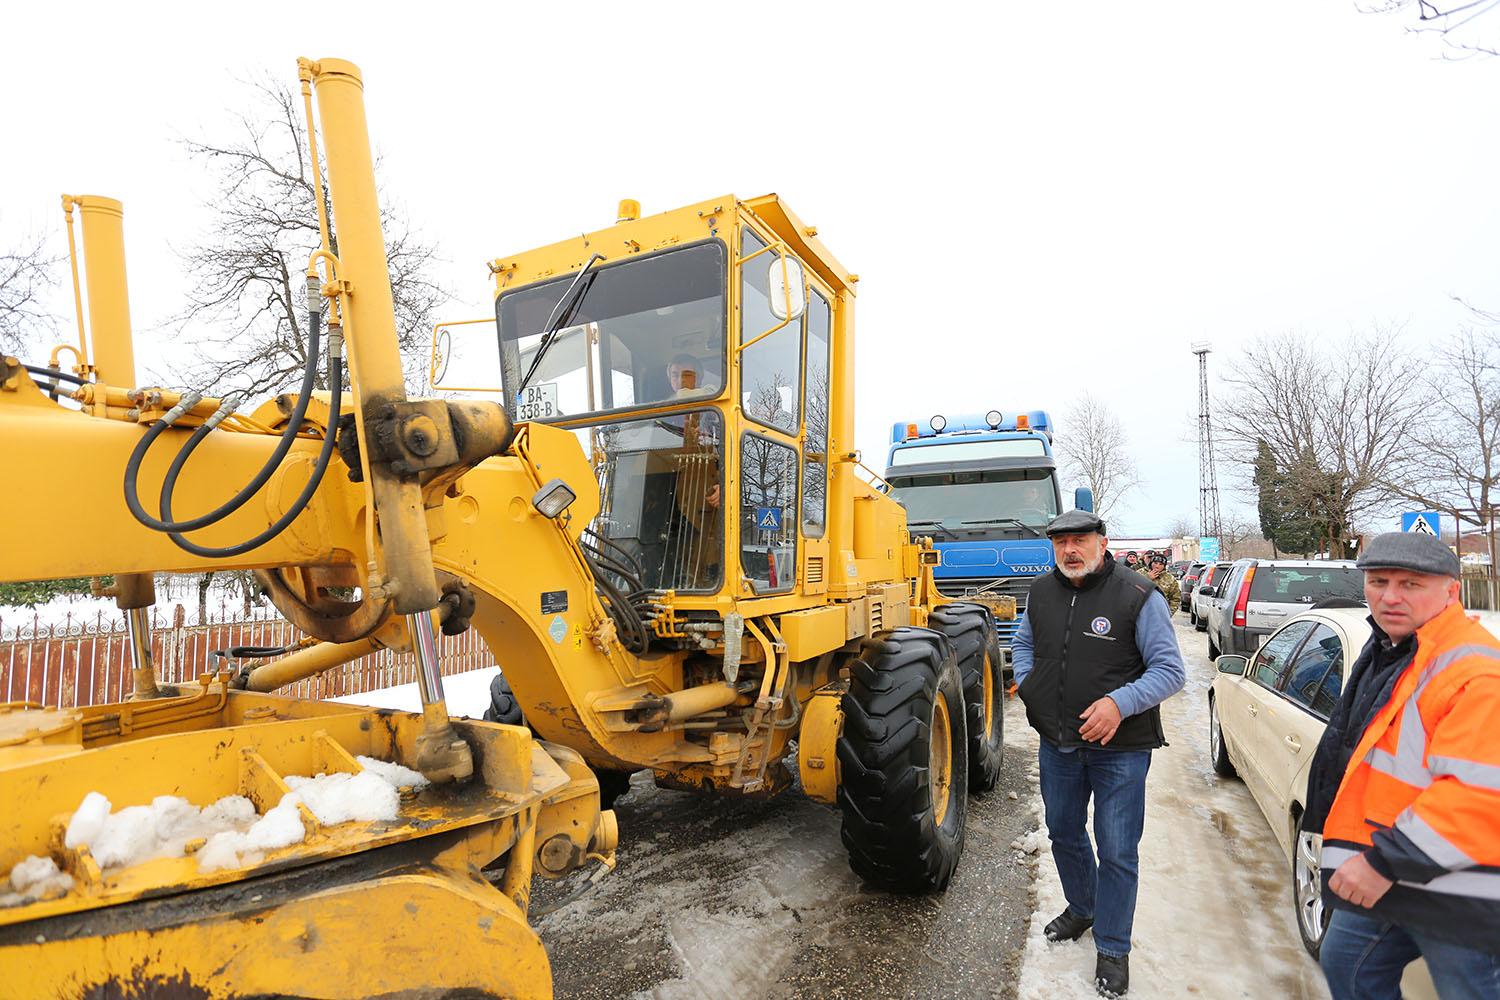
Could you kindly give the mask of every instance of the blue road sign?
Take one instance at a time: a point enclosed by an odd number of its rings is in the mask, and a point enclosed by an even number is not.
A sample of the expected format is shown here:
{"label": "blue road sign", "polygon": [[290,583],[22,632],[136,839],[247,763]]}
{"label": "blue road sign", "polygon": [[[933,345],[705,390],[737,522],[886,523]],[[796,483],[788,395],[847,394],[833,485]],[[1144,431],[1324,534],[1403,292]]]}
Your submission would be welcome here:
{"label": "blue road sign", "polygon": [[1205,562],[1216,561],[1219,559],[1219,541],[1218,537],[1200,537],[1200,559]]}
{"label": "blue road sign", "polygon": [[1435,512],[1402,513],[1402,532],[1425,534],[1440,538],[1440,514]]}
{"label": "blue road sign", "polygon": [[757,507],[757,528],[764,530],[780,530],[782,512],[780,508],[768,507]]}

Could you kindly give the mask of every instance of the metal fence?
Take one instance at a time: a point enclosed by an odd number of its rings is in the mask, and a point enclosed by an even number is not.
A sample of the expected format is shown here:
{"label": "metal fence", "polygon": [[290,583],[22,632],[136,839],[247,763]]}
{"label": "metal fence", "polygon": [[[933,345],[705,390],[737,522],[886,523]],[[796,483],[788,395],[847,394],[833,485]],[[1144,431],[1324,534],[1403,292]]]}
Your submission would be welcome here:
{"label": "metal fence", "polygon": [[[0,702],[29,702],[49,707],[71,708],[124,700],[132,691],[129,640],[123,615],[99,613],[89,618],[66,617],[62,622],[44,622],[34,615],[20,621],[0,617]],[[269,608],[253,608],[248,614],[226,605],[189,625],[180,605],[169,620],[154,608],[151,620],[151,645],[158,681],[171,684],[192,682],[202,675],[234,664],[211,654],[238,645],[280,647],[295,643],[305,635]],[[309,698],[339,697],[417,681],[414,654],[381,650],[279,689],[280,693]],[[491,666],[495,663],[477,630],[471,629],[456,637],[438,636],[440,673],[449,675]]]}

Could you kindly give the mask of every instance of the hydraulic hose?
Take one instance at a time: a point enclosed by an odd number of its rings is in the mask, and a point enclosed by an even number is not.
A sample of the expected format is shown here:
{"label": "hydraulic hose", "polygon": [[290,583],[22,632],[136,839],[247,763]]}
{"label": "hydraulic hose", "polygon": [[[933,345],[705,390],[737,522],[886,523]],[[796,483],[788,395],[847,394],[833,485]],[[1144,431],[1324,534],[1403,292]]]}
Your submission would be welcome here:
{"label": "hydraulic hose", "polygon": [[182,533],[214,524],[236,511],[267,483],[292,447],[304,421],[315,382],[321,335],[321,294],[316,277],[308,277],[308,350],[299,397],[277,447],[250,482],[228,501],[204,515],[181,521],[172,520],[171,498],[182,469],[195,448],[238,406],[237,395],[226,397],[219,409],[199,426],[176,455],[163,482],[160,500],[160,519],[147,514],[139,499],[138,479],[143,458],[158,437],[202,398],[199,393],[189,393],[141,438],[127,462],[123,486],[127,505],[138,521],[151,529],[164,532],[183,550],[207,558],[223,558],[241,555],[262,545],[284,530],[304,509],[321,482],[333,451],[340,412],[343,375],[343,341],[337,327],[332,327],[328,353],[328,373],[331,390],[330,415],[324,435],[323,444],[310,479],[289,509],[269,528],[247,541],[224,547],[204,547],[186,539]]}
{"label": "hydraulic hose", "polygon": [[[181,548],[193,554],[208,558],[225,558],[237,556],[253,550],[278,535],[303,511],[320,484],[334,449],[336,437],[335,429],[340,413],[343,373],[342,346],[340,341],[337,347],[330,343],[329,372],[331,389],[330,416],[322,446],[310,479],[289,509],[272,525],[255,537],[235,545],[217,548],[201,546],[186,539],[178,532],[169,532],[169,537]],[[171,519],[170,500],[172,480],[164,481],[161,497],[161,511],[164,519]]]}
{"label": "hydraulic hose", "polygon": [[[264,486],[291,448],[301,427],[315,383],[321,333],[320,329],[321,311],[310,308],[308,353],[297,403],[277,447],[254,478],[232,498],[208,513],[181,522],[171,521],[168,505],[163,504],[160,519],[151,516],[140,503],[137,481],[144,456],[155,441],[170,425],[170,420],[159,421],[151,427],[134,449],[127,463],[124,482],[125,499],[130,510],[139,522],[157,531],[176,533],[191,531],[216,523],[236,511]],[[163,483],[168,495],[174,487],[183,464],[206,435],[232,411],[238,400],[232,395],[226,399],[227,407],[197,429],[175,458]],[[313,300],[314,286],[309,283],[310,305]]]}
{"label": "hydraulic hose", "polygon": [[89,380],[75,375],[47,367],[27,364],[21,366],[29,373],[34,376],[45,378],[49,380],[59,380],[69,382],[79,386],[91,384]]}

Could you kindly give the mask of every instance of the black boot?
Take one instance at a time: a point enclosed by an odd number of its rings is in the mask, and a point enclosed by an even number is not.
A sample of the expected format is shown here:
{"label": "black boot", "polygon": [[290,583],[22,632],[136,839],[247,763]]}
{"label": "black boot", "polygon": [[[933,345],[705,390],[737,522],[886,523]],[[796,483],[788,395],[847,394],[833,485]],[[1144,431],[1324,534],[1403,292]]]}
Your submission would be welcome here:
{"label": "black boot", "polygon": [[1043,931],[1046,939],[1053,942],[1072,941],[1078,938],[1094,924],[1093,918],[1083,918],[1073,915],[1070,910],[1065,910],[1062,914],[1047,924]]}
{"label": "black boot", "polygon": [[1128,990],[1129,978],[1128,956],[1113,957],[1099,953],[1097,957],[1095,977],[1095,985],[1100,996],[1112,998],[1124,996]]}

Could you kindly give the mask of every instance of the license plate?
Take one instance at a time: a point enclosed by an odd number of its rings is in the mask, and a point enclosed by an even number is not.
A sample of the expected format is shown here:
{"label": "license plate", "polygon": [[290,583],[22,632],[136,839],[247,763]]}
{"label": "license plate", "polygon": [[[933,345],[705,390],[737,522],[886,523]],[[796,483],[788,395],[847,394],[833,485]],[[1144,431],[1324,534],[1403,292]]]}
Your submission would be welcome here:
{"label": "license plate", "polygon": [[516,417],[517,421],[527,421],[542,420],[558,416],[559,412],[557,404],[557,387],[555,383],[528,386],[518,394]]}

